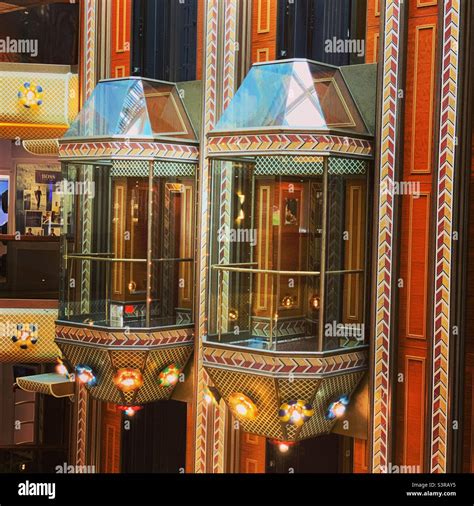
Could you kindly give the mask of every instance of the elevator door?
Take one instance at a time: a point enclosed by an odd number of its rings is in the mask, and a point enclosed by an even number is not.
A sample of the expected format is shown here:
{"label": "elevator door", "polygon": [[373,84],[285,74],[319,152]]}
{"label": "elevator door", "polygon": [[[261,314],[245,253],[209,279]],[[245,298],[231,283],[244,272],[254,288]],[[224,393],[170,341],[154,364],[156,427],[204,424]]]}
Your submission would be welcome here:
{"label": "elevator door", "polygon": [[[156,473],[176,473],[185,468],[186,438],[186,403],[182,402],[169,400],[170,401],[160,401],[148,404],[132,418],[124,418],[122,434],[121,472],[126,473],[145,473],[149,472]],[[130,422],[128,431],[125,422]]]}

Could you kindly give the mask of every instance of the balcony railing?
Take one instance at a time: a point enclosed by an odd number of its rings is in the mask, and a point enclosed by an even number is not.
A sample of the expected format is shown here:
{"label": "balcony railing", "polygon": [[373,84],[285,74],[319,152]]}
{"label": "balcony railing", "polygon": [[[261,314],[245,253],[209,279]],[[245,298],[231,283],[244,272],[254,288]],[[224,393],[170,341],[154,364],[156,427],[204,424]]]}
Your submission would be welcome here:
{"label": "balcony railing", "polygon": [[[63,289],[60,306],[60,320],[102,327],[125,328],[146,328],[188,326],[192,324],[193,278],[193,258],[116,258],[113,253],[92,253],[82,254],[70,253],[63,256],[65,264],[65,276],[62,283]],[[82,279],[81,289],[70,280]]]}
{"label": "balcony railing", "polygon": [[[257,263],[212,265],[216,290],[211,290],[211,315],[209,340],[234,346],[241,346],[274,351],[298,351],[313,352],[333,349],[357,347],[365,344],[365,330],[362,316],[364,312],[362,307],[355,311],[347,306],[348,294],[363,281],[364,271],[360,269],[346,270],[329,270],[324,273],[311,271],[289,271],[257,268]],[[362,306],[364,301],[358,301]]]}

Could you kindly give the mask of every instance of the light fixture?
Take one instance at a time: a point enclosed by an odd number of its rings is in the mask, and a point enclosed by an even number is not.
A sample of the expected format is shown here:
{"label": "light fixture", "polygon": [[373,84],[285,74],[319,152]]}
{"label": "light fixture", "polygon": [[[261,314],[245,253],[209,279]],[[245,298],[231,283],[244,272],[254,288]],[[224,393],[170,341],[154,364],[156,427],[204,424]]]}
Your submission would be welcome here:
{"label": "light fixture", "polygon": [[58,374],[69,378],[69,373],[67,368],[61,358],[58,357],[57,360],[57,364],[55,368],[56,373]]}
{"label": "light fixture", "polygon": [[314,310],[318,310],[320,307],[320,299],[318,295],[314,294],[311,298],[309,302],[310,307]]}
{"label": "light fixture", "polygon": [[328,410],[326,414],[326,419],[331,420],[342,417],[345,413],[347,407],[349,403],[349,399],[347,395],[345,395],[334,401],[329,405]]}
{"label": "light fixture", "polygon": [[92,370],[89,366],[83,365],[77,365],[75,369],[76,371],[77,377],[80,383],[85,384],[89,386],[94,386],[97,384],[97,380]]}
{"label": "light fixture", "polygon": [[124,414],[130,417],[134,416],[136,412],[144,408],[141,406],[132,406],[120,405],[119,404],[118,409],[124,412]]}
{"label": "light fixture", "polygon": [[287,453],[289,451],[290,447],[287,443],[281,442],[278,444],[278,448],[281,453]]}
{"label": "light fixture", "polygon": [[291,447],[296,445],[298,443],[291,441],[293,442],[287,441],[282,441],[274,439],[270,440],[270,443],[277,447],[280,452],[283,453],[287,453],[290,449]]}
{"label": "light fixture", "polygon": [[298,399],[300,400],[291,400],[281,405],[279,411],[279,418],[281,422],[298,427],[302,426],[314,413],[311,404],[304,400]]}
{"label": "light fixture", "polygon": [[221,397],[216,388],[211,386],[205,386],[203,394],[204,401],[209,405],[212,404],[216,406],[216,408],[219,404]]}
{"label": "light fixture", "polygon": [[234,321],[236,321],[238,318],[239,313],[238,312],[236,309],[231,308],[228,314],[229,320]]}
{"label": "light fixture", "polygon": [[290,296],[291,295],[287,295],[283,297],[281,301],[281,306],[288,309],[294,306],[295,305],[295,301],[294,297]]}
{"label": "light fixture", "polygon": [[31,349],[38,341],[37,330],[37,326],[34,324],[17,324],[17,331],[16,335],[12,336],[12,340],[20,349],[25,350]]}
{"label": "light fixture", "polygon": [[229,405],[234,414],[242,418],[249,420],[253,420],[257,417],[258,413],[257,407],[253,401],[249,397],[244,394],[240,392],[233,392],[229,397]]}
{"label": "light fixture", "polygon": [[128,392],[133,391],[139,388],[143,385],[143,377],[141,372],[139,369],[127,368],[119,368],[114,376],[114,383],[120,390],[124,392]]}
{"label": "light fixture", "polygon": [[158,381],[160,386],[165,387],[169,387],[174,385],[178,382],[181,369],[181,366],[178,364],[171,364],[165,368],[160,372]]}
{"label": "light fixture", "polygon": [[128,283],[128,288],[130,293],[134,293],[136,290],[136,282],[132,280]]}

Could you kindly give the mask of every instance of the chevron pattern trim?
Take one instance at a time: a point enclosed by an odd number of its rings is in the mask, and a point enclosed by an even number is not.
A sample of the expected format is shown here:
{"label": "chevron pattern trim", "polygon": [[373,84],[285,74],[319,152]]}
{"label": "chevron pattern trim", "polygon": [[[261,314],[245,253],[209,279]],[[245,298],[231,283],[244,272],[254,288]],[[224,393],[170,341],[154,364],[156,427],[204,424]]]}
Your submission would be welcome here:
{"label": "chevron pattern trim", "polygon": [[153,332],[110,332],[93,329],[85,327],[75,327],[71,326],[57,325],[55,330],[56,340],[63,341],[106,346],[143,348],[164,347],[193,343],[194,339],[194,329],[176,329],[167,331]]}
{"label": "chevron pattern trim", "polygon": [[237,4],[236,0],[225,0],[224,15],[224,25],[225,29],[224,40],[224,49],[223,58],[224,62],[223,81],[223,87],[222,110],[225,110],[234,96],[235,84],[235,60],[236,38],[237,12]]}
{"label": "chevron pattern trim", "polygon": [[441,85],[439,145],[437,185],[435,288],[434,301],[434,317],[432,399],[431,454],[430,464],[432,473],[445,473],[447,469],[447,455],[449,415],[448,409],[449,377],[450,298],[453,203],[453,196],[455,161],[458,90],[460,4],[460,0],[443,0],[443,35]]}
{"label": "chevron pattern trim", "polygon": [[274,134],[256,135],[245,135],[211,136],[208,141],[208,148],[209,156],[214,156],[230,152],[234,154],[261,154],[265,152],[269,154],[278,154],[284,151],[285,155],[326,154],[331,153],[353,155],[360,157],[371,157],[373,153],[372,145],[369,141],[333,135],[291,134]]}
{"label": "chevron pattern trim", "polygon": [[167,143],[143,142],[94,142],[92,143],[61,143],[59,149],[59,158],[65,160],[83,159],[87,158],[96,159],[102,158],[131,159],[135,160],[140,159],[144,159],[159,158],[177,160],[186,160],[197,162],[199,157],[199,150],[197,146],[184,145]]}
{"label": "chevron pattern trim", "polygon": [[[377,285],[374,348],[373,416],[372,449],[372,472],[381,473],[381,467],[387,465],[389,446],[389,381],[390,357],[391,296],[393,267],[393,249],[392,245],[393,229],[393,196],[385,192],[380,192],[378,203],[377,268],[376,281]],[[399,61],[400,26],[402,21],[401,0],[385,0],[385,7],[383,70],[383,90],[380,133],[381,147],[379,170],[379,184],[389,187],[395,180],[397,132]]]}
{"label": "chevron pattern trim", "polygon": [[326,356],[313,357],[293,355],[289,356],[259,353],[255,350],[249,351],[237,351],[233,349],[213,347],[206,344],[204,348],[203,363],[205,367],[223,367],[227,370],[243,371],[261,375],[277,377],[287,377],[291,375],[296,378],[317,377],[366,368],[368,362],[367,349]]}
{"label": "chevron pattern trim", "polygon": [[86,465],[87,443],[87,435],[88,395],[86,387],[78,382],[77,383],[77,402],[76,435],[77,442],[76,447],[76,465]]}
{"label": "chevron pattern trim", "polygon": [[85,0],[83,3],[85,20],[84,18],[85,36],[84,43],[85,47],[84,66],[84,86],[85,97],[86,101],[92,93],[96,83],[96,67],[95,63],[96,55],[96,0]]}
{"label": "chevron pattern trim", "polygon": [[[83,215],[81,235],[81,251],[83,254],[87,254],[91,252],[93,212],[92,199],[86,198],[88,199],[83,199]],[[91,275],[90,268],[90,260],[85,260],[81,262],[81,314],[87,314],[90,310],[90,279]],[[93,182],[93,170],[92,166],[88,165],[83,168],[83,182],[88,184]]]}
{"label": "chevron pattern trim", "polygon": [[[207,333],[207,308],[206,304],[209,242],[209,233],[208,229],[209,217],[209,190],[210,169],[207,157],[207,147],[203,146],[204,151],[200,170],[201,174],[199,219],[200,239],[198,249],[201,253],[198,264],[199,273],[198,278],[198,334],[196,352],[197,390],[196,413],[195,473],[207,473],[208,433],[214,429],[210,424],[211,412],[215,408],[206,404],[203,399],[204,387],[210,382],[209,377],[202,365],[202,340]],[[219,9],[222,5],[222,1],[216,0],[206,0],[205,41],[205,71],[204,80],[205,86],[203,139],[214,128],[217,116],[217,83],[218,25]]]}

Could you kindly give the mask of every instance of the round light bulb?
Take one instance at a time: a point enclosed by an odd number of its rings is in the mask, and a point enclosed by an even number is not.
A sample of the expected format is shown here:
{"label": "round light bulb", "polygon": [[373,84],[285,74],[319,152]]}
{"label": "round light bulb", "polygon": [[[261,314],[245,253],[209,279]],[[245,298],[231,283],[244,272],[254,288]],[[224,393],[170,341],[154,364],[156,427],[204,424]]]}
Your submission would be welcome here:
{"label": "round light bulb", "polygon": [[169,384],[173,384],[176,383],[177,379],[177,376],[173,374],[169,374],[168,376],[167,374],[167,381]]}
{"label": "round light bulb", "polygon": [[334,408],[334,413],[336,416],[337,418],[345,414],[346,408],[343,403],[339,402]]}
{"label": "round light bulb", "polygon": [[288,445],[284,443],[280,443],[278,446],[280,452],[283,453],[287,453],[289,450],[289,445]]}
{"label": "round light bulb", "polygon": [[236,409],[237,413],[243,416],[245,416],[247,413],[247,408],[242,404],[238,404],[236,407]]}

